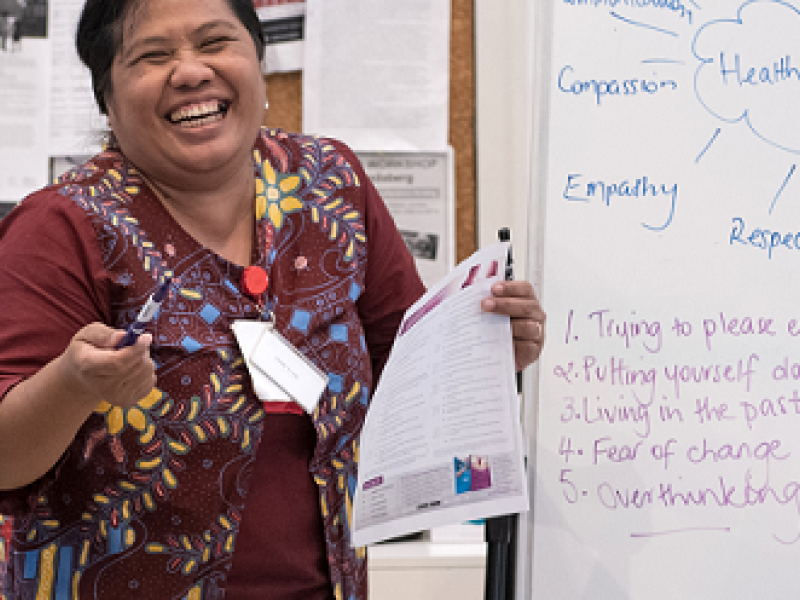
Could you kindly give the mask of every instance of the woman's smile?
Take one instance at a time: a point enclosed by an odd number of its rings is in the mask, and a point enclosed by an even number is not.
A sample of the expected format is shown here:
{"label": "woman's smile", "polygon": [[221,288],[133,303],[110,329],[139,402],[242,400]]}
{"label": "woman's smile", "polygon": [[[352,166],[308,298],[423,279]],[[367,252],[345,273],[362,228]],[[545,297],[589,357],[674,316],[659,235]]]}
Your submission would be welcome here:
{"label": "woman's smile", "polygon": [[225,100],[214,100],[200,103],[185,105],[173,111],[165,117],[171,124],[176,124],[183,128],[195,128],[210,124],[224,119],[230,106],[230,102]]}

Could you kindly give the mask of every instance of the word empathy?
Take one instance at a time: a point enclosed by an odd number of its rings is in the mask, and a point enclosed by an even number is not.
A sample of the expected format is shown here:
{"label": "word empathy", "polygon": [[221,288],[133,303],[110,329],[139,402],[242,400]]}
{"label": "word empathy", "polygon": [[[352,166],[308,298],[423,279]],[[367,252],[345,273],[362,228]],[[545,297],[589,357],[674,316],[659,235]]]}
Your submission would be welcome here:
{"label": "word empathy", "polygon": [[624,179],[620,181],[608,182],[600,179],[584,180],[583,174],[567,174],[567,181],[564,189],[563,196],[567,201],[590,202],[594,199],[599,199],[606,206],[611,207],[612,199],[623,198],[650,199],[667,201],[666,215],[658,225],[642,223],[643,228],[655,231],[665,230],[671,223],[674,216],[678,194],[678,183],[654,183],[646,175],[636,179]]}

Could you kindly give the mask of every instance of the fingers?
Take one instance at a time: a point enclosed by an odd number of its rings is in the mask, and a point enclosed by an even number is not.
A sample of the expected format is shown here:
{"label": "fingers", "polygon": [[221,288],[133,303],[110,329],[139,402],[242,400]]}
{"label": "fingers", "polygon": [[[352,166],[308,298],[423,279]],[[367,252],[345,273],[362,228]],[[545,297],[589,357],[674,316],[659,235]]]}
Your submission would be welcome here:
{"label": "fingers", "polygon": [[545,341],[545,335],[544,316],[542,312],[542,320],[511,318],[512,336],[514,345],[515,365],[517,371],[521,371],[539,358]]}
{"label": "fingers", "polygon": [[117,351],[116,346],[125,333],[95,322],[83,328],[74,336],[64,355],[76,390],[90,402],[102,400],[117,406],[131,406],[147,395],[155,384],[155,366],[150,356],[149,348],[152,342],[152,336],[148,334],[141,335],[136,343]]}
{"label": "fingers", "polygon": [[490,312],[509,316],[511,324],[516,366],[518,371],[523,369],[538,359],[545,341],[545,328],[546,316],[535,295],[532,285],[526,281],[506,281],[495,283],[492,287],[492,296],[483,301],[482,308]]}
{"label": "fingers", "polygon": [[526,281],[506,281],[494,283],[491,289],[493,295],[482,302],[484,310],[513,317],[542,318],[544,314],[535,295],[532,285]]}

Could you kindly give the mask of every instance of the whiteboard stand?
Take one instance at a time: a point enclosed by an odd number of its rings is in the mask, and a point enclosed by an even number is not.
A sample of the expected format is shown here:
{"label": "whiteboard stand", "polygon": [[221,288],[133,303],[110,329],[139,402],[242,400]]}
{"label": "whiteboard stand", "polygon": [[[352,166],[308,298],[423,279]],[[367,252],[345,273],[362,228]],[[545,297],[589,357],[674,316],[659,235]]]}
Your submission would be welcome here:
{"label": "whiteboard stand", "polygon": [[[516,558],[514,550],[516,546],[518,519],[518,515],[512,514],[486,519],[485,537],[487,545],[487,559],[485,596],[486,600],[513,600],[515,585],[515,567]],[[511,248],[509,248],[505,272],[505,280],[513,280],[513,268],[514,262]],[[503,227],[498,232],[498,239],[502,242],[510,242],[511,234],[510,229]],[[519,371],[516,375],[516,388],[519,395],[522,391],[522,375]]]}
{"label": "whiteboard stand", "polygon": [[513,600],[516,577],[515,571],[518,518],[518,514],[511,514],[486,519],[485,538],[487,545],[487,554],[485,588],[485,600]]}

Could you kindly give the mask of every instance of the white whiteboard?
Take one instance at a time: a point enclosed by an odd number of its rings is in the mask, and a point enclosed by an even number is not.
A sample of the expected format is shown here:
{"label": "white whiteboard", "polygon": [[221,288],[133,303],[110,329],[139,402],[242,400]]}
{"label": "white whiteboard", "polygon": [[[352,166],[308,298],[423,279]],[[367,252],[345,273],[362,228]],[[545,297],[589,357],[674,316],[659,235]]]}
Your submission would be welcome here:
{"label": "white whiteboard", "polygon": [[718,0],[595,0],[587,2],[553,0],[538,19],[536,33],[552,35],[541,84],[547,136],[539,165],[544,165],[542,297],[548,316],[548,341],[540,363],[539,408],[536,441],[532,583],[534,599],[694,599],[797,598],[800,582],[800,298],[797,281],[800,274],[800,140],[800,3]]}

